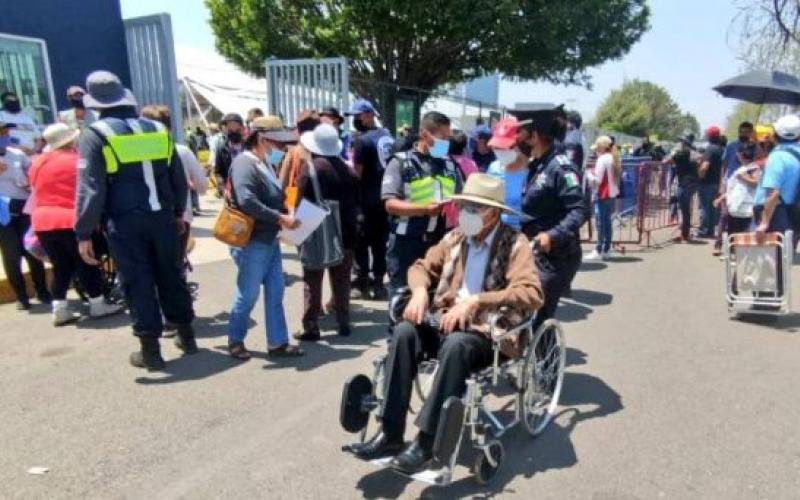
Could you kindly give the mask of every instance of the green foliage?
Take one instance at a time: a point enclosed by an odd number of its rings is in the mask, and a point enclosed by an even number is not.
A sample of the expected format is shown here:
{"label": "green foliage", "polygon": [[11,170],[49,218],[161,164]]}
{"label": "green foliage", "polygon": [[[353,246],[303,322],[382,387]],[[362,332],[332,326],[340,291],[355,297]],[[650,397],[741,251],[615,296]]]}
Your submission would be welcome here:
{"label": "green foliage", "polygon": [[600,128],[642,137],[656,133],[661,139],[673,140],[686,130],[698,133],[700,128],[697,120],[691,113],[683,113],[665,89],[653,83],[639,80],[625,81],[621,88],[612,92],[599,107],[593,122]]}
{"label": "green foliage", "polygon": [[430,89],[497,71],[513,78],[589,84],[585,70],[607,60],[622,57],[648,28],[649,9],[644,0],[573,0],[566,2],[547,0],[377,0],[206,0],[218,50],[236,65],[255,75],[264,75],[264,61],[270,57],[284,58],[345,56],[350,60],[353,87],[358,91],[370,91],[365,81],[374,80],[423,89]]}

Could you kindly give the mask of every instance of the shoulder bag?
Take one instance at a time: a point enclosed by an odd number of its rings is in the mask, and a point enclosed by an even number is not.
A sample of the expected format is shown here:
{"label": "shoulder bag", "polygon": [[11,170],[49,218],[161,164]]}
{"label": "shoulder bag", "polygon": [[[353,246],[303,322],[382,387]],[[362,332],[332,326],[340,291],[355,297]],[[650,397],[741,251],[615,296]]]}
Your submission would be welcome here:
{"label": "shoulder bag", "polygon": [[338,201],[332,200],[324,200],[317,177],[317,173],[313,161],[308,161],[309,175],[314,191],[317,204],[328,212],[320,225],[299,247],[300,260],[303,267],[310,270],[320,270],[336,266],[341,263],[344,257],[340,216],[340,209]]}
{"label": "shoulder bag", "polygon": [[251,237],[254,225],[254,218],[233,207],[233,186],[229,178],[227,188],[223,197],[223,206],[218,215],[213,228],[213,234],[216,239],[232,247],[243,247],[247,245]]}

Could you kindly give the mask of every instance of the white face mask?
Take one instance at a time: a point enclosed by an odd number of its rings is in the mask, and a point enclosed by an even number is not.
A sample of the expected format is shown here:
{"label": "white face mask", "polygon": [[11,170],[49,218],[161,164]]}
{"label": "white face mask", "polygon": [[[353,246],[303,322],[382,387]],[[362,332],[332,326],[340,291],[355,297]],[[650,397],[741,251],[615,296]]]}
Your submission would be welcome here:
{"label": "white face mask", "polygon": [[484,223],[480,214],[462,209],[459,212],[459,220],[458,225],[462,232],[468,237],[474,237],[483,229]]}
{"label": "white face mask", "polygon": [[512,163],[516,160],[518,154],[516,150],[512,149],[508,150],[498,149],[494,151],[496,157],[499,164],[504,167]]}

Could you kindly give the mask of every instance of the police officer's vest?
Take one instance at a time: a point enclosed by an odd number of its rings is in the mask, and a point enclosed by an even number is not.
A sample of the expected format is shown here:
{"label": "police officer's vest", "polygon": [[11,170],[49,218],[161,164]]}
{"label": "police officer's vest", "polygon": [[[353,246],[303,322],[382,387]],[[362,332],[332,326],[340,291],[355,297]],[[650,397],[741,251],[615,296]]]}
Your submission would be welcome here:
{"label": "police officer's vest", "polygon": [[[400,162],[404,199],[416,205],[424,206],[434,202],[451,198],[455,193],[458,171],[454,162],[448,158],[445,162],[445,168],[441,171],[426,172],[418,160],[412,152],[395,153],[394,157]],[[414,216],[416,217],[392,217],[392,230],[395,234],[409,236],[419,236],[436,231],[440,217]]]}
{"label": "police officer's vest", "polygon": [[135,119],[105,118],[91,124],[90,128],[104,139],[102,151],[109,183],[108,203],[111,207],[111,212],[121,213],[136,210],[160,211],[175,203],[170,189],[159,189],[159,184],[168,183],[169,174],[168,169],[174,153],[174,146],[165,126],[159,122],[146,119]]}

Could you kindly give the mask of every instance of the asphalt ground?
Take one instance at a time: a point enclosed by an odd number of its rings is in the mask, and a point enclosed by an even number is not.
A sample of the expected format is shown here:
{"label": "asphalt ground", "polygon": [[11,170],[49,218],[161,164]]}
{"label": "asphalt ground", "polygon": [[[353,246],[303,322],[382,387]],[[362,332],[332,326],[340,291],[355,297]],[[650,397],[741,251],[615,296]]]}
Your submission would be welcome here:
{"label": "asphalt ground", "polygon": [[[235,266],[226,258],[197,265],[191,279],[198,283],[197,324],[201,354],[182,358],[169,340],[161,341],[168,363],[165,373],[148,373],[128,366],[127,357],[137,346],[124,316],[53,329],[47,309],[37,307],[29,314],[15,312],[13,305],[0,306],[4,350],[0,356],[0,498],[416,498],[476,497],[613,499],[688,498],[797,498],[800,490],[800,400],[797,389],[800,361],[800,315],[775,320],[730,321],[724,305],[722,266],[706,245],[686,245],[629,253],[610,262],[585,264],[575,281],[573,297],[559,309],[569,345],[567,371],[559,416],[539,439],[531,440],[522,430],[504,437],[507,459],[494,484],[480,488],[469,476],[470,453],[463,453],[454,483],[446,489],[415,483],[341,453],[340,447],[354,438],[339,427],[338,415],[342,381],[356,372],[370,373],[371,361],[385,351],[383,303],[354,302],[352,337],[333,336],[333,323],[320,343],[303,345],[308,354],[302,359],[278,361],[266,358],[261,304],[254,311],[248,345],[257,355],[247,363],[235,362],[224,353],[227,314],[235,280]],[[302,292],[297,259],[289,251],[284,262],[291,283],[284,300],[291,332],[300,327]],[[50,469],[44,476],[27,473],[36,465]]]}

